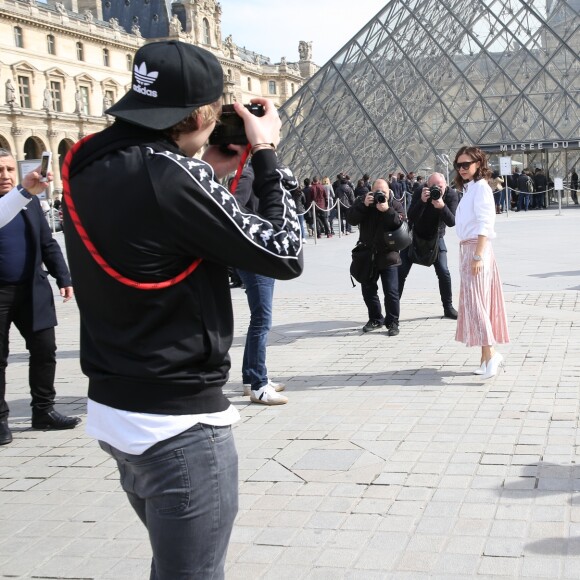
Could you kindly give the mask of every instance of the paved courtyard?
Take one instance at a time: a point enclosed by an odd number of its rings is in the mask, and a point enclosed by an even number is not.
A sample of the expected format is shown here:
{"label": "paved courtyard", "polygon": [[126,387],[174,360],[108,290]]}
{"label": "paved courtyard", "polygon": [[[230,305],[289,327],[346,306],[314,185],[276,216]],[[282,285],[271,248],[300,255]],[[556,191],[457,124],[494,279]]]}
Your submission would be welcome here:
{"label": "paved courtyard", "polygon": [[[443,319],[434,270],[414,266],[402,299],[400,336],[389,339],[385,333],[360,333],[367,316],[358,287],[352,288],[348,274],[349,257],[356,235],[306,245],[306,270],[299,280],[276,283],[275,326],[270,337],[268,365],[272,378],[286,383],[289,405],[271,408],[251,404],[241,394],[240,368],[248,313],[243,290],[233,290],[236,320],[231,379],[225,390],[243,417],[234,429],[240,458],[240,509],[229,549],[226,578],[233,579],[445,579],[486,578],[579,579],[580,571],[580,470],[577,432],[580,408],[580,211],[570,207],[559,216],[552,210],[498,216],[495,248],[506,295],[512,343],[500,349],[506,358],[505,372],[486,382],[470,373],[478,364],[478,351],[454,342],[455,322]],[[82,430],[47,432],[31,431],[27,373],[27,352],[15,331],[7,379],[14,443],[0,448],[0,578],[148,579],[150,551],[145,531],[120,490],[115,465]],[[57,385],[59,411],[84,416],[87,380],[80,371],[78,356],[78,312],[74,303],[57,303],[59,319]],[[456,296],[458,292],[456,235],[451,230],[446,237]]]}

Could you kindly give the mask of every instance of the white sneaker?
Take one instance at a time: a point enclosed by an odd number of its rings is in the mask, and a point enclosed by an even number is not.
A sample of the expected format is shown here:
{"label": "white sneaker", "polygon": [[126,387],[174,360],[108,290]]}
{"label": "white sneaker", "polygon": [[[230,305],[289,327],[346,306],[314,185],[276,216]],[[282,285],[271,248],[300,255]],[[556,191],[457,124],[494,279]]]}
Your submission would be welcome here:
{"label": "white sneaker", "polygon": [[288,403],[288,398],[283,395],[278,394],[274,388],[268,384],[256,391],[252,390],[250,393],[250,399],[253,403],[257,403],[267,405],[280,405]]}
{"label": "white sneaker", "polygon": [[[280,392],[284,390],[285,390],[285,385],[281,383],[277,383],[270,380],[268,380],[268,382],[267,386],[271,386],[276,392]],[[243,387],[243,395],[246,396],[250,396],[251,392],[251,385],[249,384],[244,384]]]}

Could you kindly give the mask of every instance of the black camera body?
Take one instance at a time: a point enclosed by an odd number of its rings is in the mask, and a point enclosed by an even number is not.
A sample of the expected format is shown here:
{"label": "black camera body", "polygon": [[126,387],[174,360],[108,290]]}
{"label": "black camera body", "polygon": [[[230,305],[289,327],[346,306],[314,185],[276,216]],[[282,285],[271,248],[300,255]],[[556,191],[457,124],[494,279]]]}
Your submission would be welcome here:
{"label": "black camera body", "polygon": [[374,198],[374,203],[376,204],[381,203],[385,203],[387,199],[386,194],[381,191],[377,191],[372,193],[372,194]]}
{"label": "black camera body", "polygon": [[[223,105],[221,116],[209,138],[209,145],[227,145],[231,144],[242,145],[248,145],[248,140],[245,131],[243,120],[236,112],[233,105]],[[261,118],[265,113],[263,105],[258,104],[243,105],[254,115]]]}
{"label": "black camera body", "polygon": [[434,185],[429,188],[429,193],[431,201],[432,200],[438,200],[442,197],[444,192],[442,190],[439,186],[435,185]]}

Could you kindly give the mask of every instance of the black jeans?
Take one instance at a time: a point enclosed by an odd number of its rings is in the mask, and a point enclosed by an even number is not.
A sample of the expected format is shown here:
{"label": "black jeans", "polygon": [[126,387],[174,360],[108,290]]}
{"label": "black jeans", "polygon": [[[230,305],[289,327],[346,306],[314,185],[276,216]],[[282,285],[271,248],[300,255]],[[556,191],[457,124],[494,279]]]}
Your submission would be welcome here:
{"label": "black jeans", "polygon": [[[380,270],[372,281],[361,285],[362,295],[368,310],[369,320],[374,320],[383,323],[387,326],[394,322],[398,324],[399,320],[400,311],[398,287],[398,270],[399,266],[389,266],[384,269]],[[380,276],[384,294],[385,317],[382,316],[381,303],[378,294],[378,285],[377,283]]]}
{"label": "black jeans", "polygon": [[[439,250],[438,257],[434,264],[435,271],[438,278],[440,295],[444,309],[452,307],[452,293],[451,276],[448,268],[447,259],[447,249],[443,238],[439,237]],[[408,248],[400,252],[402,264],[399,268],[399,279],[398,284],[400,298],[402,296],[406,279],[413,265],[408,256]]]}
{"label": "black jeans", "polygon": [[4,420],[8,417],[9,409],[5,400],[6,384],[6,370],[9,351],[9,332],[11,324],[15,324],[26,343],[26,347],[30,354],[29,361],[29,382],[32,398],[31,405],[35,413],[46,413],[52,409],[55,397],[54,381],[56,365],[56,347],[54,327],[41,330],[36,332],[32,332],[32,303],[31,290],[28,284],[22,285],[0,285],[0,420]]}

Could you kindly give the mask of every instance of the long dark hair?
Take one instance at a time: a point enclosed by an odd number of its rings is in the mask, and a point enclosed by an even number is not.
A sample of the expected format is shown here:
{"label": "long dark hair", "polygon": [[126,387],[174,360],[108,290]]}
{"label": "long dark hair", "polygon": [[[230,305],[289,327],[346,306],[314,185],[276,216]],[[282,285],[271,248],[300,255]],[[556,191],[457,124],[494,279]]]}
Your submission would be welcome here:
{"label": "long dark hair", "polygon": [[[474,146],[462,146],[456,154],[453,164],[457,163],[458,158],[462,155],[467,155],[475,162],[479,162],[480,165],[477,170],[473,178],[474,181],[484,178],[486,179],[490,177],[491,171],[488,165],[488,159],[486,154],[480,149]],[[458,171],[453,181],[458,189],[462,190],[466,182],[462,178]]]}

